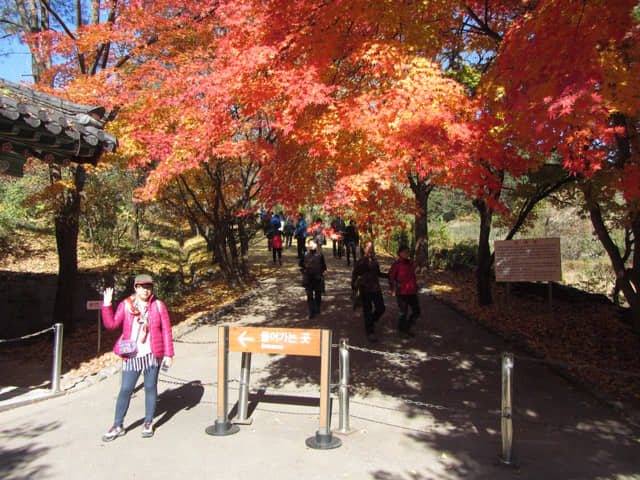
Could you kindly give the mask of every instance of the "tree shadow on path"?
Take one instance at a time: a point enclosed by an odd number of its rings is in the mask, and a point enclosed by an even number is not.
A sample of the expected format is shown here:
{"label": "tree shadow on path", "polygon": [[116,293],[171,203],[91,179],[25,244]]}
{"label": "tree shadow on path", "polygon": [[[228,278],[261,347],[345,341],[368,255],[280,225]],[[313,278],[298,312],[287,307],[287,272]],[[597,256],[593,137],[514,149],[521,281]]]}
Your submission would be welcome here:
{"label": "tree shadow on path", "polygon": [[[253,326],[300,328],[328,328],[332,330],[334,345],[342,338],[348,338],[350,358],[351,411],[363,411],[356,420],[365,425],[370,422],[403,429],[408,419],[415,419],[422,428],[407,429],[407,436],[431,451],[442,452],[442,467],[452,475],[443,477],[436,470],[417,473],[411,478],[508,478],[516,474],[518,478],[599,479],[613,475],[640,476],[637,454],[640,429],[624,422],[617,413],[580,387],[570,384],[541,362],[531,361],[510,342],[486,330],[428,295],[420,295],[422,318],[418,320],[415,338],[402,338],[396,331],[398,312],[396,302],[388,293],[387,280],[381,279],[387,309],[378,326],[379,343],[366,341],[361,310],[353,311],[350,292],[350,272],[345,261],[327,257],[328,273],[321,315],[308,319],[304,290],[300,287],[301,275],[294,260],[271,270],[272,277],[263,281],[261,320]],[[320,385],[320,360],[314,357],[285,356],[274,359],[256,381],[255,387],[273,394],[292,385],[301,390]],[[516,353],[513,396],[514,454],[519,467],[508,470],[499,461],[501,450],[501,353],[507,351]],[[406,478],[403,472],[372,472],[372,478],[387,479]],[[333,383],[337,383],[338,351],[334,348],[332,352]],[[388,269],[392,259],[383,258],[379,261],[384,272]],[[405,420],[393,420],[399,413]],[[241,322],[248,317],[239,312]],[[271,308],[265,309],[269,297]]]}

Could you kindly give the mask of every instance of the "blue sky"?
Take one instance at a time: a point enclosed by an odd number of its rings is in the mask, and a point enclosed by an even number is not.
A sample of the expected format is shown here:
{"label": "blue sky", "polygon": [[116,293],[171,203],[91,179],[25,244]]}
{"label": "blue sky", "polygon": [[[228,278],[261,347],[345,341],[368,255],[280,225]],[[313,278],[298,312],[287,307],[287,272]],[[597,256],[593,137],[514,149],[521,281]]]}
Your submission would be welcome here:
{"label": "blue sky", "polygon": [[6,40],[0,42],[0,51],[4,53],[7,52],[9,53],[0,55],[0,77],[7,80],[17,83],[24,81],[28,82],[32,82],[31,71],[31,58],[26,47],[16,42],[10,42]]}

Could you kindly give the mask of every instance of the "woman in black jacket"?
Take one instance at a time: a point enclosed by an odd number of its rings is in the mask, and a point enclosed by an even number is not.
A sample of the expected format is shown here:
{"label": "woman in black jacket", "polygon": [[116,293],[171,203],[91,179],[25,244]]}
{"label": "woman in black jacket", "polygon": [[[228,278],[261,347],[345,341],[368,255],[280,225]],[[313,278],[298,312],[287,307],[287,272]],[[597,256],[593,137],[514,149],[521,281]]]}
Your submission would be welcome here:
{"label": "woman in black jacket", "polygon": [[385,306],[379,281],[379,278],[388,278],[388,274],[381,273],[378,263],[374,256],[374,252],[373,243],[369,241],[365,244],[364,255],[355,264],[352,276],[352,286],[358,290],[362,303],[364,319],[365,329],[368,339],[372,342],[376,342],[375,325],[385,311]]}

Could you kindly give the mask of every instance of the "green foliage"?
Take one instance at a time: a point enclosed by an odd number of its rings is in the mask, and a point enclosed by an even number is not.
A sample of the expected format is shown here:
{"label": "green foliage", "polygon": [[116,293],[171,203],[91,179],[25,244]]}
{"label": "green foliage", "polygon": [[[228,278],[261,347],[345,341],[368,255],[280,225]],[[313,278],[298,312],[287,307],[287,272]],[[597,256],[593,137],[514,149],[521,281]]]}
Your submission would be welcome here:
{"label": "green foliage", "polygon": [[413,231],[400,227],[395,227],[389,236],[384,238],[381,243],[383,248],[392,255],[396,254],[400,245],[409,246],[413,254],[415,248]]}
{"label": "green foliage", "polygon": [[449,69],[445,72],[445,76],[454,79],[464,86],[470,92],[474,91],[479,83],[482,75],[479,69],[473,67],[467,64],[463,64],[454,69]]}
{"label": "green foliage", "polygon": [[101,253],[113,253],[119,248],[132,221],[131,200],[135,186],[135,181],[131,173],[114,167],[108,170],[95,172],[88,175],[84,190],[85,199],[80,223],[82,234],[92,245],[95,250]]}
{"label": "green foliage", "polygon": [[0,238],[8,237],[17,226],[29,229],[41,229],[51,222],[51,217],[47,214],[48,210],[42,201],[27,202],[34,196],[46,187],[48,180],[46,170],[42,168],[36,168],[27,170],[24,177],[18,178],[4,176],[0,177]]}
{"label": "green foliage", "polygon": [[430,223],[446,223],[457,219],[461,217],[465,217],[475,214],[475,210],[472,204],[463,193],[454,190],[434,189],[429,196],[429,210],[428,214]]}
{"label": "green foliage", "polygon": [[448,228],[445,223],[438,228],[434,228],[430,231],[429,252],[429,267],[435,269],[452,269],[459,265],[477,265],[477,252],[478,248],[477,241],[471,240],[467,240],[455,241],[448,233]]}
{"label": "green foliage", "polygon": [[635,21],[640,22],[640,3],[634,7],[632,13],[632,17],[633,17]]}
{"label": "green foliage", "polygon": [[472,265],[477,265],[477,255],[478,247],[477,243],[468,241],[464,242],[456,243],[449,247],[434,246],[429,249],[429,258],[430,268],[437,269],[454,269],[459,265],[471,266]]}

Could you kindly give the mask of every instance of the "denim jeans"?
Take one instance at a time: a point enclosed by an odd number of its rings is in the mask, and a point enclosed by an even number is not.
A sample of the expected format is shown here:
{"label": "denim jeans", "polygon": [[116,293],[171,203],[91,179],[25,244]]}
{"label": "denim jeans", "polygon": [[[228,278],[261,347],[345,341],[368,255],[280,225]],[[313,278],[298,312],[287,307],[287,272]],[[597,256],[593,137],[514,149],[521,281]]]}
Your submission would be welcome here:
{"label": "denim jeans", "polygon": [[350,264],[350,257],[352,254],[354,263],[355,263],[356,259],[356,246],[355,242],[351,241],[346,244],[346,250],[347,264]]}
{"label": "denim jeans", "polygon": [[[122,370],[122,380],[120,392],[116,404],[116,408],[114,426],[122,426],[129,407],[130,400],[141,372],[139,371],[126,371]],[[155,412],[157,397],[157,390],[159,366],[151,366],[144,371],[145,409],[145,414],[144,423],[152,422]]]}

